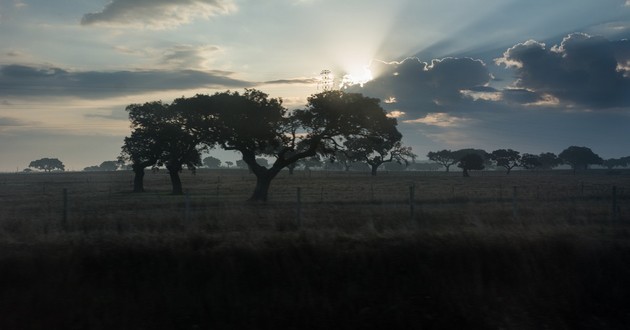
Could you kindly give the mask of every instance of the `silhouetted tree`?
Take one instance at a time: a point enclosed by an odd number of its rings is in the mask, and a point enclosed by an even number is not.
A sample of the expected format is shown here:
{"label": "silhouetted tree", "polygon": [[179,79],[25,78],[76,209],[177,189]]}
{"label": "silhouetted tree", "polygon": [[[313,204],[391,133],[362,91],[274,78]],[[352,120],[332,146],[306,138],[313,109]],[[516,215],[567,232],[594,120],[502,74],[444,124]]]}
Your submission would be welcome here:
{"label": "silhouetted tree", "polygon": [[205,167],[213,169],[219,168],[221,165],[221,160],[217,158],[211,156],[207,156],[209,157],[204,158],[202,162]]}
{"label": "silhouetted tree", "polygon": [[119,166],[121,165],[119,161],[104,161],[98,166],[104,171],[114,171],[118,170]]}
{"label": "silhouetted tree", "polygon": [[34,168],[48,172],[55,170],[65,171],[65,166],[59,159],[55,158],[42,158],[37,160],[31,161],[28,167],[33,168]]}
{"label": "silhouetted tree", "polygon": [[237,159],[235,164],[237,168],[242,169],[249,169],[249,167],[247,163],[244,160],[240,159],[238,161]]}
{"label": "silhouetted tree", "polygon": [[[309,96],[307,108],[289,112],[283,107],[280,99],[270,98],[263,92],[247,88],[244,93],[232,92],[218,93],[212,96],[212,108],[220,109],[214,118],[218,120],[216,126],[221,130],[216,141],[223,149],[239,151],[243,160],[249,165],[258,180],[250,201],[267,201],[270,183],[282,169],[302,159],[312,157],[318,154],[329,155],[336,150],[343,149],[343,142],[357,136],[377,136],[379,132],[391,130],[390,126],[396,126],[396,120],[388,117],[379,104],[379,100],[352,93],[345,93],[341,91],[327,91]],[[275,158],[269,169],[256,163],[256,156],[267,156]]]}
{"label": "silhouetted tree", "polygon": [[101,165],[95,166],[91,166],[84,168],[84,171],[116,171],[122,165],[120,161],[105,161],[100,164]]}
{"label": "silhouetted tree", "polygon": [[616,167],[624,167],[628,166],[628,159],[629,158],[626,157],[622,158],[613,158],[607,159],[602,162],[602,165],[606,167],[607,169],[611,170]]}
{"label": "silhouetted tree", "polygon": [[377,170],[382,164],[391,162],[404,163],[406,164],[413,154],[410,147],[403,146],[400,141],[402,135],[392,126],[393,130],[387,134],[383,134],[373,137],[360,137],[355,139],[351,139],[345,142],[345,146],[350,152],[352,159],[359,161],[363,161],[369,165],[371,169],[371,176],[377,176]]}
{"label": "silhouetted tree", "polygon": [[227,161],[225,162],[228,168],[229,168],[234,165],[234,162],[230,161]]}
{"label": "silhouetted tree", "polygon": [[546,153],[542,153],[538,156],[538,160],[541,164],[540,168],[545,169],[552,169],[564,163],[563,162],[556,154],[549,152],[544,152]]}
{"label": "silhouetted tree", "polygon": [[256,158],[256,163],[261,166],[266,167],[270,166],[269,165],[269,161],[265,158]]}
{"label": "silhouetted tree", "polygon": [[463,177],[469,177],[469,170],[484,170],[484,158],[477,153],[470,153],[465,155],[459,160],[458,167],[463,169]]}
{"label": "silhouetted tree", "polygon": [[603,160],[588,147],[571,146],[564,150],[558,155],[565,163],[570,165],[573,169],[575,171],[579,169],[588,169],[589,165],[596,164],[602,164]]}
{"label": "silhouetted tree", "polygon": [[465,149],[461,149],[454,151],[453,152],[458,160],[458,161],[465,156],[469,155],[470,154],[476,154],[480,156],[482,158],[484,167],[492,166],[493,164],[492,160],[490,159],[490,155],[484,150],[482,149],[466,148]]}
{"label": "silhouetted tree", "polygon": [[540,156],[531,154],[525,153],[521,156],[520,166],[524,167],[526,169],[530,170],[540,168],[542,167],[542,163],[540,161]]}
{"label": "silhouetted tree", "polygon": [[444,149],[440,151],[434,152],[429,152],[427,155],[428,159],[437,163],[445,167],[447,173],[451,166],[458,163],[461,157],[461,156],[454,152],[453,151]]}
{"label": "silhouetted tree", "polygon": [[514,167],[520,166],[521,160],[520,152],[510,149],[498,149],[491,152],[489,156],[492,161],[496,162],[497,167],[498,166],[504,167],[507,171],[508,176]]}
{"label": "silhouetted tree", "polygon": [[173,194],[183,194],[182,184],[178,174],[184,165],[192,169],[201,164],[200,154],[201,150],[199,146],[203,138],[201,126],[200,113],[190,104],[197,99],[181,99],[176,100],[171,105],[160,102],[151,102],[143,104],[132,104],[126,108],[131,122],[132,132],[130,136],[126,137],[122,149],[120,160],[130,160],[135,174],[134,183],[134,192],[144,191],[143,185],[144,169],[149,166],[158,166],[163,165],[167,168],[171,181]]}

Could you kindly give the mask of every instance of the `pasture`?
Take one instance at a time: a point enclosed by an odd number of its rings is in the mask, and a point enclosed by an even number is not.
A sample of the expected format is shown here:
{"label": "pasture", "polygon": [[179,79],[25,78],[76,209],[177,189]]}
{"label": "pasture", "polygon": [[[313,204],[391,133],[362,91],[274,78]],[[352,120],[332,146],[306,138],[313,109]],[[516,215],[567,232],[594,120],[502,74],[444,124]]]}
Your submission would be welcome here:
{"label": "pasture", "polygon": [[269,203],[245,203],[255,184],[254,176],[242,170],[199,170],[196,175],[183,171],[184,196],[171,196],[169,177],[164,171],[145,175],[145,194],[132,194],[132,172],[0,174],[0,328],[23,329],[63,328],[68,329],[256,329],[279,328],[310,329],[402,328],[557,329],[620,329],[630,322],[625,300],[630,294],[630,176],[628,172],[515,171],[508,176],[501,172],[474,172],[472,178],[462,178],[460,172],[381,172],[376,178],[361,172],[309,172],[283,173],[272,182]]}

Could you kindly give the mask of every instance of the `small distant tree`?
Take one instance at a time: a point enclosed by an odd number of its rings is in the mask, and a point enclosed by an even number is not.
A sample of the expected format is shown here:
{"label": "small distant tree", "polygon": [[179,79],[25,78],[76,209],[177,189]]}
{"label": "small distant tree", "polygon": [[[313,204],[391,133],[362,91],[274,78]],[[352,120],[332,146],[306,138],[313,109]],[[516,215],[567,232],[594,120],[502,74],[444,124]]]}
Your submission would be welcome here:
{"label": "small distant tree", "polygon": [[542,163],[541,163],[538,155],[528,154],[529,153],[524,153],[521,157],[520,166],[526,169],[530,170],[537,169],[542,167]]}
{"label": "small distant tree", "polygon": [[588,169],[590,165],[598,164],[602,164],[603,161],[601,157],[596,154],[588,147],[571,146],[561,152],[558,156],[567,164],[568,164],[573,168],[574,172],[579,169],[583,169],[584,170]]}
{"label": "small distant tree", "polygon": [[628,166],[628,159],[629,158],[626,157],[622,158],[613,158],[607,159],[602,162],[602,165],[606,167],[607,169],[611,170],[616,167],[624,167]]}
{"label": "small distant tree", "polygon": [[244,160],[240,159],[238,160],[236,160],[236,167],[240,169],[248,169],[249,167],[247,163]]}
{"label": "small distant tree", "polygon": [[101,165],[95,166],[97,165],[93,166],[85,167],[83,171],[115,171],[119,169],[123,164],[119,161],[105,161],[100,164]]}
{"label": "small distant tree", "polygon": [[217,158],[210,156],[207,157],[203,159],[203,165],[208,168],[215,169],[220,167],[221,165],[221,160]]}
{"label": "small distant tree", "polygon": [[563,163],[562,159],[557,156],[556,154],[550,152],[546,152],[539,155],[538,156],[538,161],[539,161],[541,165],[540,166],[541,169],[552,169],[562,164],[564,164]]}
{"label": "small distant tree", "polygon": [[265,158],[257,158],[255,159],[257,164],[264,167],[269,167],[269,161]]}
{"label": "small distant tree", "polygon": [[234,166],[234,162],[230,161],[226,161],[225,163],[227,166],[229,168],[233,166]]}
{"label": "small distant tree", "polygon": [[471,153],[462,157],[457,165],[458,167],[463,169],[463,177],[469,177],[469,170],[484,170],[484,159],[479,154],[475,153]]}
{"label": "small distant tree", "polygon": [[50,172],[54,170],[66,171],[65,170],[65,166],[59,159],[55,158],[43,158],[37,160],[31,161],[28,167],[37,169],[42,170],[46,172]]}
{"label": "small distant tree", "polygon": [[100,169],[104,171],[114,171],[118,170],[120,163],[117,161],[103,161],[99,166]]}
{"label": "small distant tree", "polygon": [[322,166],[322,162],[318,155],[302,159],[298,162],[304,167],[304,170],[309,171],[313,168],[317,168]]}
{"label": "small distant tree", "polygon": [[491,152],[489,156],[491,160],[495,161],[497,166],[504,167],[507,171],[508,176],[514,167],[520,166],[521,160],[520,152],[510,149],[498,149]]}
{"label": "small distant tree", "polygon": [[437,163],[444,167],[448,173],[451,166],[458,163],[460,159],[457,153],[452,152],[454,151],[444,149],[440,151],[434,152],[429,152],[427,155],[428,159]]}
{"label": "small distant tree", "polygon": [[347,149],[351,151],[353,158],[358,161],[362,161],[370,165],[372,177],[377,175],[377,170],[382,164],[392,162],[403,163],[407,164],[413,154],[410,147],[403,146],[400,140],[402,136],[396,129],[390,136],[368,137],[349,140],[346,144]]}
{"label": "small distant tree", "polygon": [[490,156],[485,150],[482,149],[466,148],[465,149],[461,149],[454,151],[453,152],[458,160],[458,162],[465,156],[469,154],[476,154],[480,156],[483,161],[484,168],[488,167],[493,165],[492,159],[491,161]]}
{"label": "small distant tree", "polygon": [[333,163],[338,163],[342,165],[344,171],[350,171],[353,162],[352,158],[347,155],[351,153],[351,151],[341,150],[336,150],[338,151],[334,151],[330,158],[330,162]]}

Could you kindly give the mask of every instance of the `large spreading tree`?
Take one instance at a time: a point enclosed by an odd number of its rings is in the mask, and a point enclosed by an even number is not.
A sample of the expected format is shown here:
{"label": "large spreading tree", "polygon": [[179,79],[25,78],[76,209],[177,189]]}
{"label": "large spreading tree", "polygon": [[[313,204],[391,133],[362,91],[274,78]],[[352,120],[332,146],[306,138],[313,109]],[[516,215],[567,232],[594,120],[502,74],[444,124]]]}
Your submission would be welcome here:
{"label": "large spreading tree", "polygon": [[[215,111],[216,122],[211,122],[218,130],[218,134],[207,141],[215,140],[223,149],[241,152],[242,159],[249,167],[257,179],[254,191],[250,198],[251,201],[267,201],[271,182],[281,170],[300,160],[318,155],[329,156],[336,151],[346,149],[345,142],[354,139],[383,136],[395,129],[396,120],[388,117],[377,99],[371,98],[355,93],[345,93],[341,91],[327,91],[310,96],[305,109],[290,111],[283,107],[281,99],[273,98],[258,90],[246,89],[244,93],[232,92],[217,93],[210,97],[207,108]],[[262,156],[271,157],[275,159],[269,168],[256,163],[256,158]]]}
{"label": "large spreading tree", "polygon": [[570,165],[573,169],[575,171],[579,169],[587,170],[590,165],[602,164],[603,160],[602,158],[593,152],[590,148],[586,147],[575,146],[571,146],[559,153],[558,157],[563,160],[563,162]]}

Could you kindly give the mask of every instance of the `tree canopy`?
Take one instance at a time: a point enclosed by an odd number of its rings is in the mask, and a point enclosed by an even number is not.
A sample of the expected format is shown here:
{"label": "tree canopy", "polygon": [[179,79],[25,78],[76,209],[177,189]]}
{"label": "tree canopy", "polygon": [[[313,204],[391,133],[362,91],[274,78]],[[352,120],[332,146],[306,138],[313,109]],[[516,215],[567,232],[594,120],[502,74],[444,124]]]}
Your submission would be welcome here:
{"label": "tree canopy", "polygon": [[42,158],[37,160],[31,161],[28,167],[37,169],[42,170],[46,172],[52,172],[50,171],[56,170],[65,171],[65,166],[59,159],[55,158]]}
{"label": "tree canopy", "polygon": [[[258,90],[246,89],[244,93],[228,92],[216,93],[208,98],[206,109],[213,111],[212,121],[208,123],[208,129],[214,131],[206,138],[207,143],[215,143],[225,150],[232,150],[240,152],[243,160],[257,178],[257,183],[250,200],[257,201],[266,201],[271,180],[284,168],[300,160],[318,155],[330,155],[345,148],[344,142],[362,137],[379,137],[391,132],[396,123],[395,119],[387,117],[378,100],[354,93],[345,93],[341,91],[327,91],[309,96],[306,108],[290,112],[282,106],[282,99],[272,98]],[[256,158],[261,156],[272,157],[275,161],[267,167],[257,163]]]}
{"label": "tree canopy", "polygon": [[495,161],[497,166],[504,167],[507,171],[508,175],[514,167],[521,166],[521,159],[520,152],[510,149],[498,149],[491,152],[489,156],[491,160]]}
{"label": "tree canopy", "polygon": [[484,158],[477,153],[470,153],[465,155],[459,160],[458,167],[463,169],[463,177],[469,177],[469,170],[482,170],[485,168],[484,163]]}
{"label": "tree canopy", "polygon": [[458,154],[457,154],[450,150],[445,149],[435,152],[429,152],[427,155],[428,159],[437,163],[445,167],[447,173],[449,171],[451,166],[459,162]]}
{"label": "tree canopy", "polygon": [[590,148],[586,147],[575,146],[571,146],[564,150],[558,155],[565,163],[570,165],[574,170],[583,169],[588,169],[589,165],[598,164],[602,164],[603,161],[601,157],[594,153]]}

